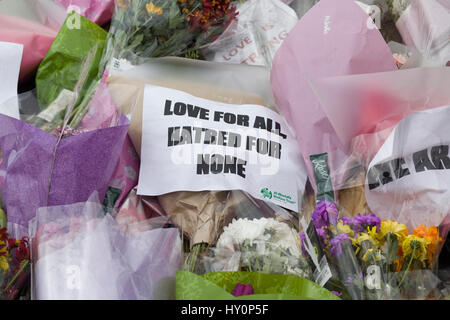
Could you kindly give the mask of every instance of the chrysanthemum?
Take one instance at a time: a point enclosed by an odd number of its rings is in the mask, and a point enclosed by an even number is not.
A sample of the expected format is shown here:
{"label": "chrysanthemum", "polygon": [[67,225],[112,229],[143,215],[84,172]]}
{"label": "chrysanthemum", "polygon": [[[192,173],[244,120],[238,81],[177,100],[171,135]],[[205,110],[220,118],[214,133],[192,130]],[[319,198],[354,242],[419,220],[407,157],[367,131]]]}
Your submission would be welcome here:
{"label": "chrysanthemum", "polygon": [[427,246],[429,245],[429,241],[425,239],[412,234],[407,236],[403,241],[401,247],[402,245],[403,255],[406,261],[406,257],[411,257],[414,259],[420,260],[422,262],[427,259]]}
{"label": "chrysanthemum", "polygon": [[423,225],[418,225],[420,226],[414,229],[413,230],[413,234],[419,237],[426,239],[429,243],[427,247],[428,261],[431,263],[437,247],[440,241],[442,241],[442,238],[440,238],[438,228],[435,226],[430,226],[428,229],[427,227]]}
{"label": "chrysanthemum", "polygon": [[406,226],[406,225],[398,223],[398,222],[391,220],[382,220],[381,223],[380,230],[380,234],[386,241],[386,238],[390,235],[395,235],[397,239],[399,244],[402,243],[405,238],[408,234],[408,230]]}

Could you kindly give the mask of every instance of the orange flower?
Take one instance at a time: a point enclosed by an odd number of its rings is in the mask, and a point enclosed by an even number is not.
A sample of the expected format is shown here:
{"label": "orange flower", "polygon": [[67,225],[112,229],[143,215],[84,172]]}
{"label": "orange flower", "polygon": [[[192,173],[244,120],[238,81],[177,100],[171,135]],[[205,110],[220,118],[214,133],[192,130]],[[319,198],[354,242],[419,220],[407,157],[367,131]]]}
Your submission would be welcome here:
{"label": "orange flower", "polygon": [[127,7],[127,3],[123,0],[118,0],[117,2],[117,6],[120,8],[125,8]]}
{"label": "orange flower", "polygon": [[154,5],[153,2],[151,2],[146,4],[146,10],[148,14],[152,13],[158,15],[158,16],[162,14],[163,12],[162,8]]}
{"label": "orange flower", "polygon": [[428,263],[431,264],[438,245],[442,240],[439,236],[438,228],[435,226],[431,226],[428,228],[425,226],[420,224],[417,228],[413,229],[413,233],[417,236],[425,239],[429,241],[429,245],[427,247],[428,259]]}

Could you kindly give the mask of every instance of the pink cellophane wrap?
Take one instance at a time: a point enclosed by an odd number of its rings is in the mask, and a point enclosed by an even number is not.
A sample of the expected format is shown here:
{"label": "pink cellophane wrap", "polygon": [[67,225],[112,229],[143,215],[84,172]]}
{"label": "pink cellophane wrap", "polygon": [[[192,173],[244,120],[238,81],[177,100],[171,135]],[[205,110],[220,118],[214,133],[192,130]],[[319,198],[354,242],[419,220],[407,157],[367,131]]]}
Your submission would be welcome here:
{"label": "pink cellophane wrap", "polygon": [[26,81],[30,80],[40,63],[47,53],[57,34],[58,30],[31,21],[16,17],[0,14],[0,41],[19,43],[24,45],[20,74],[20,82]]}
{"label": "pink cellophane wrap", "polygon": [[450,92],[448,88],[450,81],[450,68],[442,67],[418,68],[377,73],[334,77],[312,80],[312,85],[321,103],[323,109],[344,146],[344,150],[351,152],[366,164],[372,159],[398,122],[406,116],[414,112],[438,107],[450,104]]}
{"label": "pink cellophane wrap", "polygon": [[106,23],[111,20],[114,10],[114,0],[53,0],[57,3],[67,8],[71,8],[92,21],[99,25]]}
{"label": "pink cellophane wrap", "polygon": [[308,169],[309,176],[315,189],[315,182],[313,170],[309,157],[314,154],[328,152],[331,171],[340,163],[344,162],[347,156],[341,142],[321,106],[309,83],[313,79],[334,76],[397,70],[391,51],[383,39],[381,34],[367,14],[352,0],[339,1],[339,5],[333,0],[322,0],[304,15],[297,25],[292,29],[275,56],[271,74],[271,83],[275,101],[296,132],[298,141]]}
{"label": "pink cellophane wrap", "polygon": [[[106,84],[107,72],[105,72],[99,84],[90,104],[88,113],[86,114],[81,123],[79,129],[91,131],[98,129],[107,128],[118,121],[120,115],[116,106],[110,94]],[[130,138],[127,133],[125,141],[120,154],[118,162],[111,180],[110,186],[122,190],[115,204],[116,209],[120,206],[130,191],[137,185],[139,173],[140,163],[139,157]]]}

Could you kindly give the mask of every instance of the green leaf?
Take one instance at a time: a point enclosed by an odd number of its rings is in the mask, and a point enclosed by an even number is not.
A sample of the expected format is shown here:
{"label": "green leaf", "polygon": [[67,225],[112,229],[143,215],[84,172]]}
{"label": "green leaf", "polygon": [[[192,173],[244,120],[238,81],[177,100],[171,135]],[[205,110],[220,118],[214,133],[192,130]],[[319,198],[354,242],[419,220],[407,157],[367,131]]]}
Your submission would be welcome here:
{"label": "green leaf", "polygon": [[[177,271],[176,276],[176,300],[183,300],[270,300],[339,300],[341,299],[329,291],[313,282],[306,279],[290,275],[270,274],[251,272],[220,272],[206,273],[201,276],[185,271]],[[234,297],[231,293],[238,283],[252,284],[255,294],[241,297]]]}

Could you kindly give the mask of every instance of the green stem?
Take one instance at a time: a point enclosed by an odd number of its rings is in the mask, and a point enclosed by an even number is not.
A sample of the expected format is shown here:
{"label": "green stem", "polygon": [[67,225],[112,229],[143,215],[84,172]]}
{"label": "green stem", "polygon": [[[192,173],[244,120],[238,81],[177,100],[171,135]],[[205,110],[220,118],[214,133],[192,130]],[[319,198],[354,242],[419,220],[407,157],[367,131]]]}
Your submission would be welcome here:
{"label": "green stem", "polygon": [[416,249],[414,246],[412,253],[411,254],[411,258],[406,269],[400,282],[398,286],[399,289],[401,285],[406,277],[406,276],[409,271],[409,269],[414,258],[414,254]]}
{"label": "green stem", "polygon": [[29,262],[27,259],[24,264],[23,262],[21,265],[21,268],[19,270],[14,276],[8,283],[4,290],[4,291],[8,291],[7,290],[17,278],[27,266],[28,266]]}

